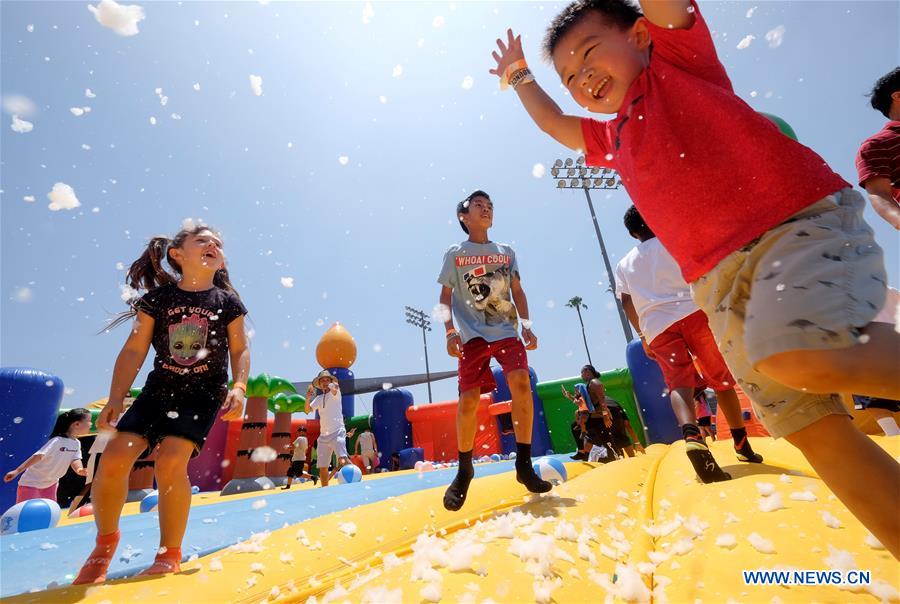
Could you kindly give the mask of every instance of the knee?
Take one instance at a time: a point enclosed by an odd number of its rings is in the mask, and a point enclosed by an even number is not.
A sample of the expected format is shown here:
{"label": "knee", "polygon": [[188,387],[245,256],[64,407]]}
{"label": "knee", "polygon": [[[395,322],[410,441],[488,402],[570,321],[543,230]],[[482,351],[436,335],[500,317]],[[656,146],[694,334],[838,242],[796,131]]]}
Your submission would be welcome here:
{"label": "knee", "polygon": [[782,384],[796,390],[817,393],[829,393],[843,391],[846,378],[847,368],[835,362],[834,356],[826,353],[830,351],[804,350],[799,350],[775,354],[764,359],[757,364],[757,371]]}
{"label": "knee", "polygon": [[160,453],[155,463],[155,468],[157,480],[169,480],[180,475],[186,476],[187,464],[189,459],[181,455],[170,453]]}
{"label": "knee", "polygon": [[527,393],[531,391],[530,377],[527,371],[521,370],[517,370],[510,373],[506,376],[508,385],[511,391],[512,392]]}
{"label": "knee", "polygon": [[130,473],[133,462],[131,456],[121,452],[111,451],[102,455],[97,478],[102,477],[113,479],[117,479],[125,477]]}

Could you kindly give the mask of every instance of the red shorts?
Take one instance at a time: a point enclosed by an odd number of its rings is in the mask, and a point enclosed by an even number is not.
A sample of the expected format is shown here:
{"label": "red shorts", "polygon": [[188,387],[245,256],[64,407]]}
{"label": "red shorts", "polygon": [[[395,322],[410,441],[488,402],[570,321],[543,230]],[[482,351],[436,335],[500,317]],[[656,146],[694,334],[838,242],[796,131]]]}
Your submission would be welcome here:
{"label": "red shorts", "polygon": [[50,499],[56,502],[57,498],[57,492],[58,482],[48,487],[42,488],[28,486],[19,484],[17,488],[17,494],[16,503],[28,500],[42,498]]}
{"label": "red shorts", "polygon": [[[665,382],[669,389],[707,386],[718,392],[731,389],[735,386],[735,382],[717,346],[706,316],[702,311],[698,310],[670,326],[650,343],[650,348],[656,356],[656,360],[662,371]],[[698,372],[691,355],[696,357],[702,376]]]}
{"label": "red shorts", "polygon": [[517,338],[508,338],[494,342],[488,342],[482,338],[475,338],[465,343],[462,348],[462,357],[458,362],[459,389],[461,393],[479,386],[482,394],[489,393],[497,387],[490,366],[491,357],[497,360],[505,374],[518,369],[528,370],[527,354],[523,343]]}

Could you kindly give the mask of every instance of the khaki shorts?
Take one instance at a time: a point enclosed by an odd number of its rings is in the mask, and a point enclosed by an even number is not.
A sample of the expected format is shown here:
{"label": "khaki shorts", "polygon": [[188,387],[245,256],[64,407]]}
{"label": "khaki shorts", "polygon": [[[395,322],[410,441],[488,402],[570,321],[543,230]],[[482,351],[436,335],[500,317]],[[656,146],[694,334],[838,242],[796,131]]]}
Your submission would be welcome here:
{"label": "khaki shorts", "polygon": [[884,305],[886,294],[886,275],[882,250],[874,241],[873,231],[861,218],[865,202],[860,193],[848,188],[820,200],[724,259],[708,273],[690,285],[694,300],[706,314],[718,345],[731,371],[752,402],[758,417],[775,438],[787,436],[830,414],[848,414],[838,395],[812,394],[791,389],[757,372],[755,368],[760,361],[775,354],[794,350],[839,349],[858,344],[859,329],[867,325]]}

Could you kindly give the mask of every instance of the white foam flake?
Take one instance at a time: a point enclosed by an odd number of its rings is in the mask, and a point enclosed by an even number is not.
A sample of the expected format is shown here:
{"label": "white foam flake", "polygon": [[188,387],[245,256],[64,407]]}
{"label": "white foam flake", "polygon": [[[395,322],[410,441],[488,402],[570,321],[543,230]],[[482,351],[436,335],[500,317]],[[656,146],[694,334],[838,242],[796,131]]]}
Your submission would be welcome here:
{"label": "white foam flake", "polygon": [[74,116],[79,117],[83,116],[86,112],[84,107],[71,107],[69,110]]}
{"label": "white foam flake", "polygon": [[451,311],[449,306],[444,304],[439,303],[433,307],[431,315],[435,322],[441,323],[445,323],[451,320]]}
{"label": "white foam flake", "polygon": [[868,531],[864,540],[864,544],[873,549],[880,550],[885,549],[884,545],[871,533]]}
{"label": "white foam flake", "polygon": [[737,545],[737,541],[734,535],[727,533],[723,533],[716,538],[715,544],[719,547],[727,549],[732,549]]}
{"label": "white foam flake", "polygon": [[768,496],[772,495],[775,491],[775,485],[771,483],[765,482],[756,482],[755,485],[760,495],[764,496]]}
{"label": "white foam flake", "polygon": [[338,524],[338,530],[347,536],[352,537],[356,534],[357,530],[357,525],[352,522],[344,522]]}
{"label": "white foam flake", "polygon": [[433,17],[432,26],[435,28],[440,28],[444,26],[446,21],[444,17],[440,15]]}
{"label": "white foam flake", "polygon": [[546,170],[545,166],[541,163],[535,163],[532,169],[532,176],[535,178],[541,178],[545,176]]}
{"label": "white foam flake", "polygon": [[442,597],[442,591],[441,584],[435,581],[430,583],[420,590],[419,594],[426,602],[440,602]]}
{"label": "white foam flake", "polygon": [[761,553],[770,554],[775,552],[774,543],[770,540],[766,539],[754,531],[746,538],[752,547]]}
{"label": "white foam flake", "polygon": [[790,476],[786,474],[781,474],[779,477],[779,481],[786,484],[791,484],[792,480]]}
{"label": "white foam flake", "polygon": [[754,6],[748,10],[744,16],[748,19],[752,18],[754,12],[756,11],[758,7]]}
{"label": "white foam flake", "polygon": [[27,118],[34,116],[37,112],[37,105],[29,98],[25,96],[16,94],[2,95],[2,101],[3,109],[9,114]]}
{"label": "white foam flake", "polygon": [[35,196],[31,195],[27,195],[23,197],[23,201],[31,203],[35,202]]}
{"label": "white foam flake", "polygon": [[474,79],[469,74],[463,78],[461,85],[464,90],[469,90],[473,88],[474,83]]}
{"label": "white foam flake", "polygon": [[403,75],[403,68],[402,64],[398,64],[393,67],[392,72],[392,77],[397,78]]}
{"label": "white foam flake", "polygon": [[348,165],[349,161],[349,157],[347,156],[339,156],[338,160],[341,165],[344,166]]}
{"label": "white foam flake", "polygon": [[802,501],[813,502],[817,501],[817,496],[809,490],[805,490],[803,491],[796,491],[791,493],[789,497],[791,500],[798,501]]}
{"label": "white foam flake", "polygon": [[22,119],[17,115],[13,115],[10,127],[12,131],[22,134],[27,133],[32,131],[34,126],[33,123]]}
{"label": "white foam flake", "polygon": [[277,452],[271,446],[261,446],[254,449],[251,454],[251,461],[257,463],[267,463],[273,461],[277,458]]}
{"label": "white foam flake", "polygon": [[208,570],[215,572],[223,570],[223,564],[219,558],[213,558],[210,562],[208,566]]}
{"label": "white foam flake", "polygon": [[69,185],[61,182],[56,182],[53,186],[52,190],[46,195],[50,201],[48,208],[52,211],[71,210],[81,206],[73,188]]}
{"label": "white foam flake", "polygon": [[86,88],[84,93],[85,97],[91,99],[96,98],[96,95],[90,88]]}
{"label": "white foam flake", "polygon": [[289,288],[293,288],[294,286],[294,278],[292,277],[281,277],[280,280],[282,287]]}
{"label": "white foam flake", "polygon": [[252,93],[258,97],[262,95],[262,77],[257,75],[251,74],[249,77],[249,81]]}
{"label": "white foam flake", "polygon": [[762,497],[757,500],[758,504],[758,509],[763,512],[772,512],[784,508],[782,497],[780,493],[774,493],[767,497]]}
{"label": "white foam flake", "polygon": [[144,9],[138,5],[122,5],[113,0],[101,0],[97,6],[88,5],[88,9],[93,13],[97,22],[121,36],[133,36],[139,33],[137,24],[145,18]]}
{"label": "white foam flake", "polygon": [[254,501],[251,505],[252,509],[257,510],[263,509],[263,508],[267,507],[267,501],[264,499],[259,499]]}
{"label": "white foam flake", "polygon": [[755,38],[755,36],[749,34],[742,38],[735,48],[742,50],[748,48],[752,42]]}
{"label": "white foam flake", "polygon": [[157,124],[157,118],[152,116],[149,119],[149,123],[154,126]]}
{"label": "white foam flake", "polygon": [[820,511],[820,515],[824,523],[829,527],[835,529],[841,528],[842,524],[839,519],[828,512],[823,510],[824,511]]}
{"label": "white foam flake", "polygon": [[773,49],[780,47],[783,41],[783,37],[786,30],[784,25],[778,25],[778,26],[767,32],[765,36],[769,47]]}

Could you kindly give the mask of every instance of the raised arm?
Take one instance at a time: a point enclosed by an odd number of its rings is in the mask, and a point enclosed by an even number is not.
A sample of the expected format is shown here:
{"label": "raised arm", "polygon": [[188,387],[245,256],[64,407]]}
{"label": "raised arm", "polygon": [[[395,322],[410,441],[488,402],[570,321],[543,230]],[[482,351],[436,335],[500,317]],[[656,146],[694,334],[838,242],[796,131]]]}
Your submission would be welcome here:
{"label": "raised arm", "polygon": [[690,10],[692,3],[688,0],[640,0],[641,9],[645,16],[650,22],[659,27],[671,29],[686,29],[692,27],[694,20],[693,11]]}
{"label": "raised arm", "polygon": [[[583,151],[585,147],[581,126],[581,118],[563,113],[561,109],[533,78],[531,80],[520,83],[513,88],[531,118],[539,128],[562,144],[574,150]],[[513,65],[513,72],[520,70],[515,64],[523,65],[525,61],[521,43],[521,36],[516,36],[509,28],[506,42],[498,38],[496,42],[499,50],[491,53],[498,65],[489,72],[503,79],[510,74],[506,74],[507,69]]]}

